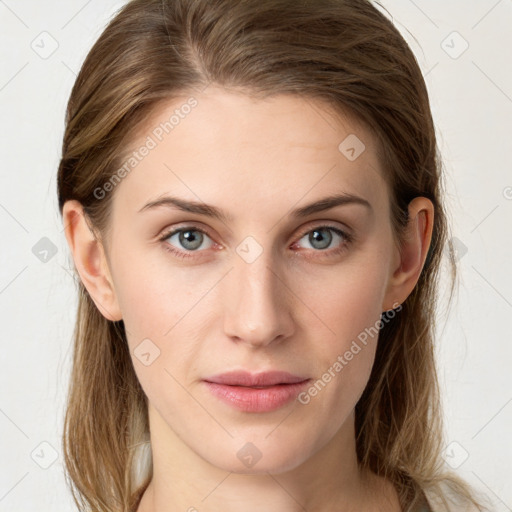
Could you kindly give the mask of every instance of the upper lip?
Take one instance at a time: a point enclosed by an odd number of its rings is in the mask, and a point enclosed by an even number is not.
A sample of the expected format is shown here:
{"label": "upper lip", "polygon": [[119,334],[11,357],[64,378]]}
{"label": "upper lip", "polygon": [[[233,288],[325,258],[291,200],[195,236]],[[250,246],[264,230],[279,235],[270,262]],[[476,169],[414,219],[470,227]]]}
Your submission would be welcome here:
{"label": "upper lip", "polygon": [[258,373],[252,373],[245,371],[232,371],[205,378],[204,380],[208,382],[226,385],[235,385],[249,387],[270,386],[280,384],[290,384],[302,382],[309,379],[306,377],[298,376],[285,371],[270,371]]}

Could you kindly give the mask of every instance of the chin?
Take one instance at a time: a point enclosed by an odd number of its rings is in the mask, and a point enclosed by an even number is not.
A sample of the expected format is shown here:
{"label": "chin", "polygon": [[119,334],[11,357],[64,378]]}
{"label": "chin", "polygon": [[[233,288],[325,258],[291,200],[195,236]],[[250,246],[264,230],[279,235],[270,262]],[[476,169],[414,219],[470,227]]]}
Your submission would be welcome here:
{"label": "chin", "polygon": [[[287,441],[286,445],[280,440],[272,440],[263,436],[258,441],[253,435],[253,441],[240,441],[240,438],[235,438],[230,445],[220,452],[205,454],[204,458],[217,467],[226,471],[238,474],[279,474],[293,470],[308,459],[310,447],[305,447],[304,443]],[[298,451],[296,446],[301,446],[302,450]]]}

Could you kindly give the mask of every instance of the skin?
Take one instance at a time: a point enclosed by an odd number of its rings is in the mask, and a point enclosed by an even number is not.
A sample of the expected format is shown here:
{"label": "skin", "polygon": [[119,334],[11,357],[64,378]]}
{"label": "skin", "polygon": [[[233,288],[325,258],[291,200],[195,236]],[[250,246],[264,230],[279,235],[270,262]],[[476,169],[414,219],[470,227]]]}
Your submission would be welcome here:
{"label": "skin", "polygon": [[[79,275],[101,313],[110,320],[124,320],[135,371],[148,398],[154,476],[140,504],[138,512],[213,511],[400,511],[398,498],[389,481],[358,470],[355,448],[354,408],[367,383],[374,360],[377,337],[370,337],[361,351],[306,405],[295,400],[274,412],[245,413],[220,402],[205,387],[202,378],[230,370],[244,369],[255,372],[277,369],[318,380],[362,332],[377,323],[383,312],[401,304],[413,290],[425,261],[432,234],[433,204],[421,196],[410,202],[407,238],[401,248],[395,244],[391,229],[389,197],[371,133],[351,117],[336,115],[323,102],[282,95],[259,101],[237,91],[211,86],[195,96],[199,104],[115,187],[112,212],[112,236],[103,246],[92,234],[76,201],[67,201],[63,213],[67,239]],[[225,221],[168,207],[138,212],[147,202],[168,194],[217,206],[233,218]],[[302,218],[291,218],[290,211],[335,193],[351,193],[369,201],[373,209],[349,203]],[[132,148],[139,148],[156,127],[189,98],[184,96],[161,106],[138,134]],[[157,238],[175,227],[207,230],[199,248],[190,250],[175,235],[161,242]],[[325,250],[309,233],[326,225],[352,233],[355,239],[347,246],[344,238],[330,231],[332,239]],[[352,162],[337,147],[351,133],[365,143],[365,150]],[[148,337],[161,354],[147,366],[133,354],[137,346]],[[261,254],[249,264],[236,250],[247,236],[252,236]],[[251,468],[243,464],[236,454],[250,441],[263,456]],[[168,245],[193,257],[182,259],[164,250]],[[342,254],[333,254],[338,247],[346,247]]]}

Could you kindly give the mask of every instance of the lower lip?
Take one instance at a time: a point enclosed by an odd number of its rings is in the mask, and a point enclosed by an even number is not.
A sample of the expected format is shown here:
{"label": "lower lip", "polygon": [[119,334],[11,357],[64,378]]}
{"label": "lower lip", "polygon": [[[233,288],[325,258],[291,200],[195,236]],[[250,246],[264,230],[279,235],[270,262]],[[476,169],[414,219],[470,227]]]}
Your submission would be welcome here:
{"label": "lower lip", "polygon": [[212,394],[224,402],[236,408],[245,412],[269,412],[280,408],[296,398],[301,391],[308,383],[309,379],[308,380],[292,384],[283,384],[262,388],[253,388],[249,387],[225,385],[204,381]]}

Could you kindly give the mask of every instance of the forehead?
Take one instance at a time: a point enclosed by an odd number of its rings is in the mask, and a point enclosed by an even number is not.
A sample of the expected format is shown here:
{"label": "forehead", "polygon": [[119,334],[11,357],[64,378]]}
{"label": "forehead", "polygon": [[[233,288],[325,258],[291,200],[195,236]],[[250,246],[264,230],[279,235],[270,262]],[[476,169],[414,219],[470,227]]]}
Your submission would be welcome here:
{"label": "forehead", "polygon": [[242,212],[248,215],[247,206],[260,208],[260,220],[267,214],[284,213],[287,209],[329,194],[343,192],[361,196],[378,208],[386,208],[387,197],[386,186],[377,156],[377,143],[372,133],[352,116],[335,111],[321,100],[290,95],[278,95],[262,99],[256,99],[244,93],[210,86],[200,94],[183,95],[158,105],[137,132],[125,155],[125,176],[115,190],[114,202],[121,208],[134,213],[150,200],[167,193],[188,199],[221,206],[237,215]]}

